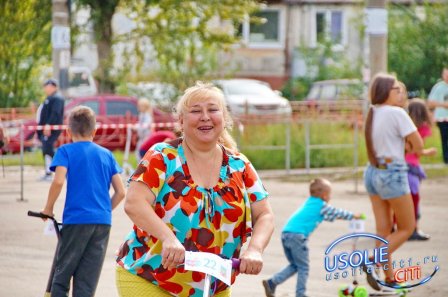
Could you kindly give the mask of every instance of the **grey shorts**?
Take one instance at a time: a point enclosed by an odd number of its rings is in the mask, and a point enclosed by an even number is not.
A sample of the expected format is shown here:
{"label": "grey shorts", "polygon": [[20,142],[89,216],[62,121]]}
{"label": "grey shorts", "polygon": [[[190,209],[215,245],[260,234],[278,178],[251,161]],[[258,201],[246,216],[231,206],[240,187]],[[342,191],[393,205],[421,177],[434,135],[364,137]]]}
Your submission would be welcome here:
{"label": "grey shorts", "polygon": [[381,199],[386,200],[399,197],[410,193],[410,189],[408,179],[408,167],[405,161],[392,161],[391,163],[383,165],[384,166],[380,169],[369,164],[364,174],[364,181],[367,192],[371,195],[379,195]]}

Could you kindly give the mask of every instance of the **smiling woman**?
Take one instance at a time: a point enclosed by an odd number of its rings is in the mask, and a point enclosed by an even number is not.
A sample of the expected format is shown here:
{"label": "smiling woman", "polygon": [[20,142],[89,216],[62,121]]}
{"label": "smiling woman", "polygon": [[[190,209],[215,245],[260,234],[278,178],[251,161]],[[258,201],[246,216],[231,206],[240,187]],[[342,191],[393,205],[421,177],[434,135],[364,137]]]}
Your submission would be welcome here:
{"label": "smiling woman", "polygon": [[[185,257],[185,251],[213,253],[225,258],[239,258],[241,262],[239,272],[249,274],[257,274],[261,271],[263,263],[262,254],[270,239],[273,229],[273,214],[267,198],[268,194],[261,182],[253,166],[246,157],[238,152],[234,141],[228,131],[231,127],[231,119],[228,113],[222,92],[211,84],[198,83],[185,91],[177,106],[178,119],[182,130],[182,137],[166,143],[160,143],[148,151],[131,177],[124,209],[135,225],[120,248],[117,258],[117,286],[120,296],[198,296],[203,294],[205,274],[185,270],[182,265]],[[230,287],[219,280],[212,280],[210,296],[231,296]],[[245,251],[241,253],[241,248],[250,235],[252,238]],[[232,284],[235,280],[236,272],[232,276]],[[132,275],[136,276],[132,281],[128,281]]]}

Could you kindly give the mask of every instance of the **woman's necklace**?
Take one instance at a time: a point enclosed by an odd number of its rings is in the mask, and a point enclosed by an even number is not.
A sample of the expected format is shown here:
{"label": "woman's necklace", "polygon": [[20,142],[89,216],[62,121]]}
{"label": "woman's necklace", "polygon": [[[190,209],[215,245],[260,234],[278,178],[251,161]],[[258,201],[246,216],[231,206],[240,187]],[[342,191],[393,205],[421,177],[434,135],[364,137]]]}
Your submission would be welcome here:
{"label": "woman's necklace", "polygon": [[[190,147],[185,138],[184,140],[185,144],[189,151],[191,155],[194,167],[197,171],[197,173],[202,183],[203,182],[204,182],[203,187],[207,189],[209,189],[214,186],[211,183],[212,179],[214,176],[216,165],[215,165],[217,157],[216,148],[210,153],[210,158],[206,158],[209,160],[212,159],[212,165],[210,169],[210,170],[205,171],[207,174],[208,178],[206,180],[203,176],[199,166],[198,165],[195,155],[193,151]],[[191,176],[191,171],[190,174]]]}

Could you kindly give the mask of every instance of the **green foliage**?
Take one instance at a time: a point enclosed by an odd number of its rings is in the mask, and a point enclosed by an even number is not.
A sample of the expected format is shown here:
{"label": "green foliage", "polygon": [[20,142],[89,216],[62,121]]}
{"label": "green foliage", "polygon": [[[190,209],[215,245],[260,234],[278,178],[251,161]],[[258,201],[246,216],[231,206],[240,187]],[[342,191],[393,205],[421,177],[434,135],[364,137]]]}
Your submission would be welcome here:
{"label": "green foliage", "polygon": [[390,10],[389,25],[388,65],[390,71],[396,73],[399,79],[405,83],[410,91],[418,90],[425,93],[429,93],[432,86],[440,79],[440,75],[443,67],[448,62],[448,6],[447,2],[425,4],[423,11],[419,11],[417,6],[393,5]]}
{"label": "green foliage", "polygon": [[[254,150],[249,148],[250,145],[285,145],[285,125],[263,125],[245,126],[243,135],[238,135],[238,131],[234,131],[234,136],[238,141],[243,153],[248,157],[257,169],[285,169],[285,154],[284,150],[274,150],[270,151],[262,150]],[[314,145],[317,144],[353,144],[355,135],[353,128],[348,123],[336,122],[314,122],[310,124],[310,143]],[[326,149],[311,149],[310,162],[312,168],[329,167],[349,167],[354,165],[354,147],[348,148]],[[291,126],[291,143],[290,152],[291,168],[305,168],[305,130],[303,124],[293,123]],[[433,135],[425,140],[425,147],[434,147],[438,148],[437,156],[420,158],[423,164],[429,164],[440,163],[442,159],[440,139],[438,133],[433,133]],[[367,162],[367,158],[363,133],[361,128],[358,133],[358,166],[363,167]],[[434,126],[433,129],[437,130]]]}
{"label": "green foliage", "polygon": [[[110,0],[106,1],[100,0],[76,0],[72,1],[80,8],[89,7],[90,15],[90,23],[85,25],[92,25],[97,48],[98,60],[99,64],[95,72],[95,77],[99,83],[99,88],[100,92],[114,92],[115,86],[120,79],[118,75],[113,75],[113,65],[114,57],[112,49],[113,43],[112,19],[121,0]],[[79,27],[78,30],[82,30]]]}
{"label": "green foliage", "polygon": [[22,1],[0,1],[0,8],[0,107],[22,106],[26,106],[28,102],[41,96],[40,89],[41,82],[39,82],[39,67],[44,60],[49,60],[51,52],[50,42],[51,20],[51,1],[37,0],[24,0]]}
{"label": "green foliage", "polygon": [[146,3],[134,1],[127,7],[128,15],[135,23],[140,24],[128,37],[136,40],[135,44],[142,53],[149,39],[155,54],[154,58],[159,66],[156,70],[160,81],[171,83],[181,90],[192,84],[197,80],[209,79],[218,69],[222,70],[226,66],[217,58],[220,52],[230,50],[230,46],[238,40],[235,33],[236,29],[233,24],[242,22],[246,17],[257,9],[259,4],[252,0],[239,1],[239,0],[214,1],[206,0],[187,1],[164,0],[160,1],[146,1]]}
{"label": "green foliage", "polygon": [[290,78],[284,86],[283,85],[282,93],[284,97],[289,99],[291,101],[299,101],[303,100],[306,96],[311,86],[313,80],[307,77],[302,78],[298,77],[300,78],[291,79]]}
{"label": "green foliage", "polygon": [[[285,169],[285,152],[282,150],[254,150],[248,147],[252,145],[285,145],[286,133],[284,124],[276,125],[253,125],[244,127],[244,132],[241,136],[235,128],[233,134],[243,152],[251,161],[258,170],[265,169]],[[310,140],[311,144],[349,144],[354,143],[354,130],[348,123],[334,122],[319,123],[315,122],[310,124]],[[315,149],[311,150],[311,168],[328,167],[349,167],[353,166],[353,160],[354,148],[340,148],[336,149]],[[291,126],[291,145],[290,152],[291,168],[305,168],[305,132],[303,124],[293,123]],[[424,164],[436,164],[441,162],[441,146],[439,134],[436,132],[437,128],[433,127],[434,131],[433,135],[425,140],[425,147],[436,147],[438,151],[437,155],[432,157],[422,157],[420,161]],[[39,149],[34,151],[25,153],[25,157],[24,161],[25,165],[39,166],[43,166],[43,159]],[[364,139],[361,129],[358,136],[358,156],[359,160],[358,165],[362,168],[367,162]],[[4,156],[5,166],[15,165],[19,165],[19,155],[8,155]],[[123,152],[118,150],[113,152],[118,163],[122,166],[124,156]],[[137,163],[134,153],[130,153],[128,162],[135,168]]]}
{"label": "green foliage", "polygon": [[334,50],[333,45],[330,41],[326,41],[317,45],[316,48],[301,47],[299,51],[305,59],[306,68],[310,70],[308,76],[310,78],[317,80],[339,79],[346,78],[361,78],[361,68],[362,60],[354,61],[347,57],[344,51]]}
{"label": "green foliage", "polygon": [[314,48],[310,48],[304,46],[297,49],[304,61],[307,69],[307,74],[305,77],[291,78],[285,85],[282,91],[286,98],[290,98],[290,100],[302,100],[306,96],[313,81],[348,78],[362,78],[361,69],[362,63],[361,59],[355,62],[346,57],[344,51],[338,51],[334,50],[333,45],[329,40],[319,44]]}
{"label": "green foliage", "polygon": [[[285,168],[285,152],[281,150],[270,151],[254,150],[245,147],[246,144],[253,145],[285,145],[285,125],[259,125],[257,126],[247,126],[244,133],[239,142],[242,146],[242,150],[254,164],[255,167],[261,169],[280,169]],[[310,124],[310,140],[311,144],[348,144],[353,143],[354,135],[353,129],[346,124],[342,123],[314,123]],[[311,167],[324,167],[353,166],[353,155],[354,149],[347,148],[342,149],[315,149],[311,150]],[[305,168],[305,132],[304,125],[295,123],[291,125],[291,145],[290,152],[291,168]],[[364,146],[362,137],[362,133],[359,133],[358,157],[360,158],[359,165],[362,166],[366,161]]]}
{"label": "green foliage", "polygon": [[[213,72],[223,66],[218,59],[218,52],[229,50],[231,45],[237,40],[233,33],[234,27],[227,24],[241,23],[244,18],[258,8],[258,2],[254,0],[228,0],[224,1],[214,0],[200,0],[190,1],[168,0],[155,1],[151,0],[140,1],[136,0],[131,1],[73,0],[80,7],[89,7],[91,15],[90,21],[93,25],[96,38],[99,61],[99,66],[96,72],[96,78],[100,81],[100,91],[113,91],[117,84],[133,71],[139,74],[142,70],[143,61],[156,60],[157,69],[151,69],[157,76],[160,81],[174,84],[181,91],[198,79],[208,79]],[[112,35],[111,20],[117,8],[126,13],[137,26],[132,32],[121,35]],[[134,70],[130,67],[131,63],[124,63],[120,69],[114,69],[112,46],[118,42],[125,42],[134,46],[125,49],[124,58],[137,64]],[[154,56],[147,56],[150,52],[155,52]],[[217,25],[213,26],[215,20]]]}

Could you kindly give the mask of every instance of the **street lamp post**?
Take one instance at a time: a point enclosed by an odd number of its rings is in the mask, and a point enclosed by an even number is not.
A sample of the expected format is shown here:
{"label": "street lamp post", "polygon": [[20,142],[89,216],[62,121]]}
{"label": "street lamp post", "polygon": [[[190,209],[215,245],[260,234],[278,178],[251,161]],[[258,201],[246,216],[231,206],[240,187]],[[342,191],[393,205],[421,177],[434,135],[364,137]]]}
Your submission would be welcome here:
{"label": "street lamp post", "polygon": [[386,4],[387,0],[368,0],[366,10],[366,33],[368,34],[369,46],[369,60],[370,78],[379,72],[387,72],[387,36],[388,32],[387,25],[388,27]]}
{"label": "street lamp post", "polygon": [[52,46],[52,53],[53,75],[55,78],[59,80],[59,86],[62,93],[66,98],[69,81],[68,83],[68,69],[70,65],[70,37],[69,14],[69,9],[67,0],[52,0],[52,34],[51,38]]}

